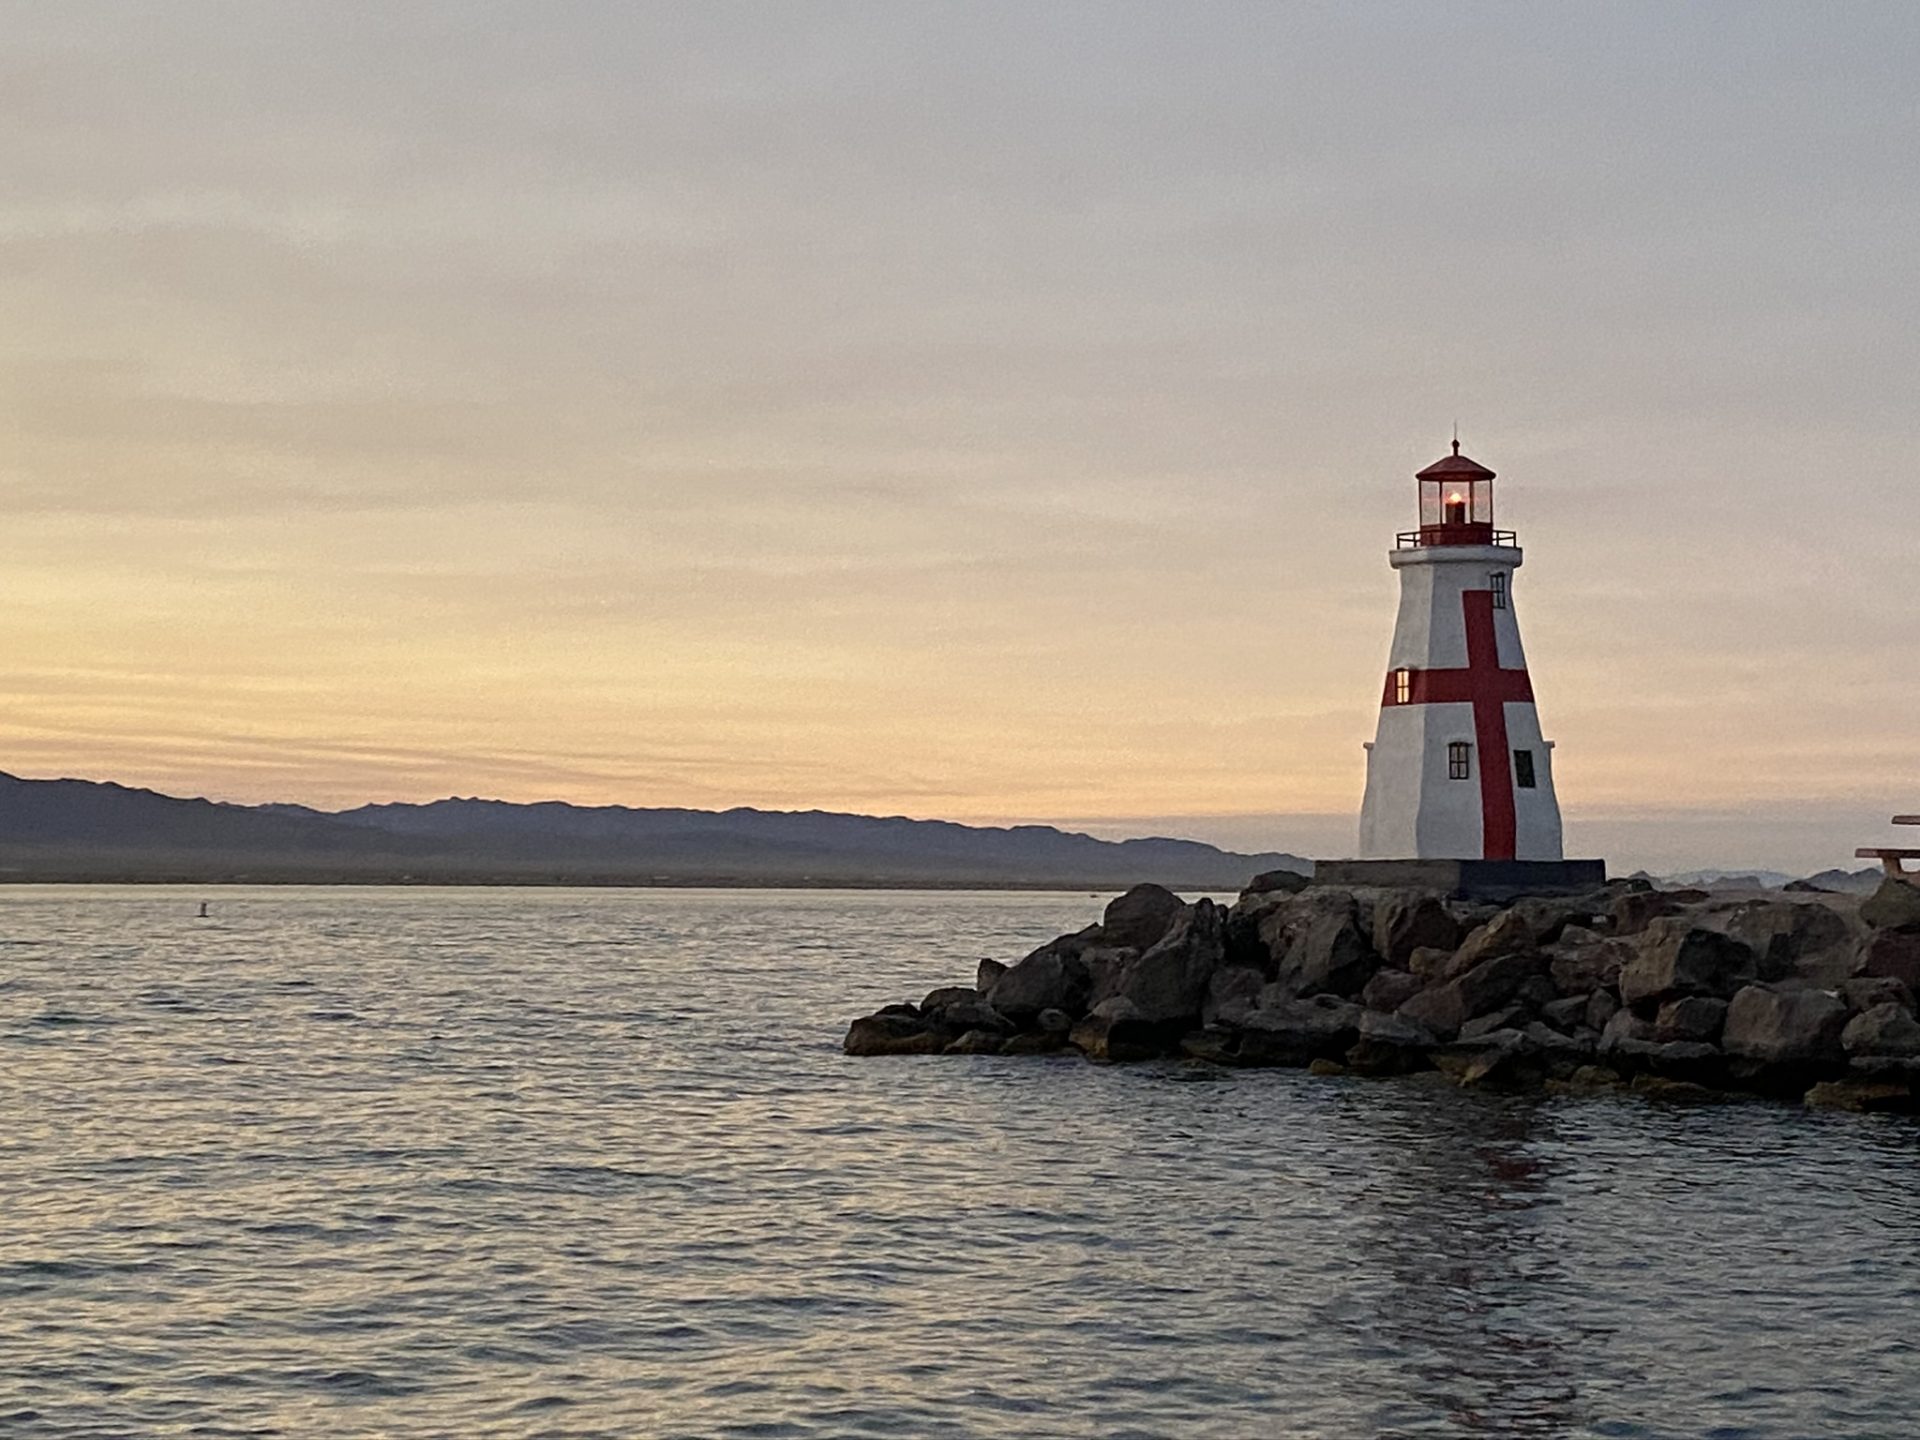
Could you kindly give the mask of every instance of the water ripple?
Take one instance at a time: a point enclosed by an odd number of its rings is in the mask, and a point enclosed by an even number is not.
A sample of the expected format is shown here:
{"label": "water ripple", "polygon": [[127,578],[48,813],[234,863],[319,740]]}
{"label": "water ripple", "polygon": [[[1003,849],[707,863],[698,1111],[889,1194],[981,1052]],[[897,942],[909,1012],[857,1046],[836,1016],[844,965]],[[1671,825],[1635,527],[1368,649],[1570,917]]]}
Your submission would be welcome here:
{"label": "water ripple", "polygon": [[1096,1436],[1889,1436],[1909,1433],[1920,1395],[1912,1322],[1920,1307],[1920,1127],[1886,1118],[1465,1094],[1421,1079],[1365,1082],[1165,1064],[1106,1070],[1067,1059],[845,1060],[836,1047],[845,1017],[970,973],[982,952],[1010,958],[1098,910],[1088,896],[234,890],[205,922],[172,890],[14,889],[0,896],[0,1433],[29,1440],[117,1436]]}

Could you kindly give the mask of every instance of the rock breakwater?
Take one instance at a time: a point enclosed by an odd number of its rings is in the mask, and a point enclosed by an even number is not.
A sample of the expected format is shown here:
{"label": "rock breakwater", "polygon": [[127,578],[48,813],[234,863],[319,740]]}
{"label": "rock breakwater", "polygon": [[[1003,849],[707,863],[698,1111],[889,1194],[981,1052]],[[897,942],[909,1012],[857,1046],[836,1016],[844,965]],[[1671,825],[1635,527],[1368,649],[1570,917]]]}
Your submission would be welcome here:
{"label": "rock breakwater", "polygon": [[1676,1099],[1755,1094],[1848,1108],[1920,1112],[1920,888],[1891,878],[1870,898],[1810,893],[1750,895],[1655,890],[1642,881],[1617,881],[1585,895],[1525,898],[1500,906],[1416,891],[1323,887],[1286,871],[1258,877],[1231,908],[1142,884],[1111,902],[1098,924],[1048,942],[1011,965],[983,959],[973,984],[950,986],[853,1021],[844,1044],[850,1056],[1079,1053],[1096,1062],[1128,1062],[1175,1055],[1229,1067],[1288,1066],[1370,1075],[1433,1071],[1461,1084],[1594,1090],[1628,1087]]}

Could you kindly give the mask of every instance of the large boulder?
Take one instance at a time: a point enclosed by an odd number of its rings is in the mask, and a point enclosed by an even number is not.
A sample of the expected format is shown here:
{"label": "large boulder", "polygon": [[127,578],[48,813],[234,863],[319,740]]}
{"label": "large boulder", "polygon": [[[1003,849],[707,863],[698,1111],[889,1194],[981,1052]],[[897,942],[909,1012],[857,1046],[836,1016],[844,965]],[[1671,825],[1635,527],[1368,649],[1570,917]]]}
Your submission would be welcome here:
{"label": "large boulder", "polygon": [[1523,954],[1500,954],[1484,961],[1463,974],[1420,993],[1403,1003],[1397,1014],[1431,1030],[1442,1039],[1452,1039],[1468,1021],[1498,1009],[1513,998],[1536,969],[1536,958]]}
{"label": "large boulder", "polygon": [[1844,917],[1831,907],[1816,900],[1804,901],[1767,898],[1744,902],[1716,917],[1711,923],[1755,952],[1757,979],[1778,980],[1792,974],[1797,964],[1833,954],[1845,955],[1853,945],[1853,932]]}
{"label": "large boulder", "polygon": [[1920,1020],[1897,1003],[1886,1002],[1865,1010],[1848,1021],[1841,1036],[1841,1043],[1849,1055],[1904,1057],[1920,1057]]}
{"label": "large boulder", "polygon": [[1648,928],[1640,948],[1620,972],[1619,989],[1622,1001],[1631,1008],[1690,995],[1725,998],[1756,978],[1754,952],[1734,938],[1678,917],[1654,921]]}
{"label": "large boulder", "polygon": [[1258,1006],[1266,981],[1261,971],[1240,965],[1223,964],[1212,974],[1201,1010],[1202,1025],[1208,1027],[1239,1024]]}
{"label": "large boulder", "polygon": [[1597,988],[1612,988],[1618,985],[1620,972],[1636,952],[1631,942],[1603,937],[1583,927],[1568,927],[1556,943],[1547,949],[1548,972],[1559,994],[1564,996],[1585,995]]}
{"label": "large boulder", "polygon": [[1793,1066],[1836,1064],[1846,1058],[1841,1039],[1849,1019],[1846,1004],[1836,996],[1815,989],[1779,989],[1763,985],[1750,985],[1735,993],[1725,1018],[1722,1043],[1727,1054],[1770,1065]]}
{"label": "large boulder", "polygon": [[1291,870],[1281,869],[1260,873],[1250,880],[1242,893],[1242,898],[1278,892],[1288,894],[1298,893],[1312,884],[1311,877]]}
{"label": "large boulder", "polygon": [[1883,928],[1872,932],[1863,949],[1858,970],[1865,977],[1897,979],[1915,993],[1920,995],[1920,933],[1890,928]]}
{"label": "large boulder", "polygon": [[1913,1011],[1917,1009],[1914,992],[1900,980],[1889,977],[1863,976],[1841,981],[1835,988],[1855,1014],[1891,1002],[1904,1010]]}
{"label": "large boulder", "polygon": [[918,1009],[923,1013],[936,1012],[955,1002],[978,1002],[982,997],[977,988],[958,986],[937,987],[921,1001]]}
{"label": "large boulder", "polygon": [[1525,1006],[1509,1005],[1488,1014],[1473,1018],[1460,1026],[1457,1037],[1460,1042],[1474,1041],[1491,1034],[1506,1030],[1522,1031],[1528,1022],[1528,1015]]}
{"label": "large boulder", "polygon": [[1362,1004],[1369,1009],[1390,1014],[1426,987],[1427,981],[1405,970],[1382,969],[1375,974],[1362,989],[1359,998]]}
{"label": "large boulder", "polygon": [[1372,930],[1373,949],[1389,967],[1403,968],[1415,949],[1423,947],[1453,950],[1461,941],[1460,923],[1437,896],[1416,891],[1395,891],[1381,897],[1374,906]]}
{"label": "large boulder", "polygon": [[1405,1017],[1365,1010],[1357,1022],[1357,1038],[1346,1054],[1345,1062],[1350,1069],[1361,1074],[1396,1074],[1430,1068],[1429,1052],[1439,1043],[1432,1032]]}
{"label": "large boulder", "polygon": [[1451,980],[1492,958],[1521,953],[1531,949],[1534,943],[1534,934],[1525,914],[1518,909],[1506,909],[1473,930],[1457,948],[1444,973]]}
{"label": "large boulder", "polygon": [[953,1036],[933,1027],[912,1006],[896,1005],[853,1021],[843,1043],[843,1052],[850,1056],[920,1055],[940,1053]]}
{"label": "large boulder", "polygon": [[1665,1002],[1660,1008],[1654,1022],[1654,1038],[1658,1043],[1677,1042],[1717,1042],[1720,1037],[1728,1008],[1728,1001],[1702,996],[1689,996]]}
{"label": "large boulder", "polygon": [[954,1001],[933,1010],[923,1008],[937,1027],[951,1031],[981,1031],[1003,1035],[1011,1032],[1017,1027],[984,999],[976,995],[971,998]]}
{"label": "large boulder", "polygon": [[1378,966],[1378,958],[1352,915],[1330,910],[1312,914],[1296,933],[1277,971],[1279,982],[1297,996],[1305,997],[1323,993],[1345,996],[1355,995],[1370,979]]}
{"label": "large boulder", "polygon": [[1569,927],[1586,928],[1607,923],[1610,900],[1603,892],[1589,895],[1531,896],[1517,900],[1511,908],[1526,926],[1534,944],[1544,946],[1558,941]]}
{"label": "large boulder", "polygon": [[1920,885],[1889,876],[1882,880],[1877,890],[1860,905],[1859,914],[1861,921],[1877,929],[1920,932]]}
{"label": "large boulder", "polygon": [[1630,936],[1642,933],[1654,920],[1683,913],[1686,903],[1676,893],[1651,890],[1640,890],[1618,895],[1608,908],[1609,931],[1614,935]]}
{"label": "large boulder", "polygon": [[1178,895],[1157,884],[1141,884],[1135,886],[1108,904],[1100,925],[1100,939],[1105,945],[1145,951],[1164,938],[1187,907]]}
{"label": "large boulder", "polygon": [[1252,1013],[1241,1030],[1238,1051],[1241,1064],[1303,1066],[1318,1058],[1334,1058],[1344,1055],[1357,1039],[1364,1012],[1358,1005],[1324,993],[1313,998],[1285,1000]]}
{"label": "large boulder", "polygon": [[1591,996],[1587,994],[1574,994],[1557,998],[1541,1006],[1540,1013],[1544,1022],[1563,1033],[1568,1033],[1585,1025]]}
{"label": "large boulder", "polygon": [[1585,1025],[1596,1031],[1603,1031],[1621,1007],[1616,994],[1609,989],[1601,988],[1592,992],[1587,999]]}
{"label": "large boulder", "polygon": [[[1225,911],[1208,898],[1184,908],[1165,935],[1147,951],[1120,964],[1107,981],[1097,988],[1096,1001],[1119,995],[1131,1002],[1144,1022],[1158,1024],[1199,1020],[1210,983],[1224,956]],[[997,987],[993,998],[999,1009],[999,992]]]}
{"label": "large boulder", "polygon": [[1121,995],[1102,1001],[1074,1026],[1068,1037],[1070,1043],[1091,1059],[1099,1061],[1124,1062],[1152,1058],[1165,1050],[1166,1029],[1145,1019],[1131,1000]]}
{"label": "large boulder", "polygon": [[1045,944],[1017,962],[996,979],[984,997],[1000,1013],[1022,1027],[1043,1009],[1059,1009],[1078,1016],[1087,1009],[1091,988],[1091,976],[1083,955],[1092,946],[1086,932]]}
{"label": "large boulder", "polygon": [[1643,1059],[1651,1054],[1656,1045],[1654,1021],[1634,1015],[1633,1011],[1622,1008],[1616,1012],[1601,1031],[1597,1049],[1600,1056],[1612,1059]]}
{"label": "large boulder", "polygon": [[1010,967],[1003,963],[989,958],[982,958],[978,964],[976,978],[976,990],[983,995],[988,993]]}

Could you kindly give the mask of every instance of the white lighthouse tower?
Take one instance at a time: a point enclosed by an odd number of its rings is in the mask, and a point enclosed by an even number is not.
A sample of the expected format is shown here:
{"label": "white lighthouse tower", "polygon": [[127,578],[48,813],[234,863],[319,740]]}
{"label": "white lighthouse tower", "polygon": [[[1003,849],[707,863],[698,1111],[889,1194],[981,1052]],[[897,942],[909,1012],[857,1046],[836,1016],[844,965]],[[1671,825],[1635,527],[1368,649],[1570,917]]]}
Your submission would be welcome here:
{"label": "white lighthouse tower", "polygon": [[[1359,839],[1361,859],[1511,862],[1562,862],[1562,822],[1554,791],[1551,743],[1542,738],[1516,617],[1514,577],[1524,558],[1513,533],[1494,529],[1493,471],[1460,454],[1457,438],[1450,454],[1418,473],[1420,528],[1400,534],[1388,560],[1400,576],[1401,592],[1375,740],[1369,747]],[[1561,867],[1541,865],[1535,875],[1545,881]],[[1502,866],[1508,876],[1525,874],[1529,866]]]}

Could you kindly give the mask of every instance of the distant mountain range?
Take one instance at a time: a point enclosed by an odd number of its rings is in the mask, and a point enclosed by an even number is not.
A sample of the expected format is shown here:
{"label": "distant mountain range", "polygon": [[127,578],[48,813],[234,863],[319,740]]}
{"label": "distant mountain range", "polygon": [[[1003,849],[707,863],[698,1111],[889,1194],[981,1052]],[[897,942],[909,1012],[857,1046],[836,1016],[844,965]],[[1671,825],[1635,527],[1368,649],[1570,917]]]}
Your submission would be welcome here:
{"label": "distant mountain range", "polygon": [[295,805],[232,805],[83,780],[28,780],[0,772],[0,881],[58,880],[236,882],[753,885],[1116,888],[1150,880],[1177,888],[1237,890],[1257,873],[1281,868],[1310,874],[1312,862],[1288,853],[1236,854],[1196,841],[1158,838],[1111,842],[1046,826],[975,827],[940,821],[808,811],[654,809],[450,798],[426,804],[378,804],[332,813]]}

